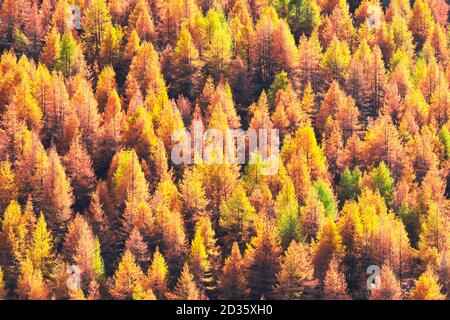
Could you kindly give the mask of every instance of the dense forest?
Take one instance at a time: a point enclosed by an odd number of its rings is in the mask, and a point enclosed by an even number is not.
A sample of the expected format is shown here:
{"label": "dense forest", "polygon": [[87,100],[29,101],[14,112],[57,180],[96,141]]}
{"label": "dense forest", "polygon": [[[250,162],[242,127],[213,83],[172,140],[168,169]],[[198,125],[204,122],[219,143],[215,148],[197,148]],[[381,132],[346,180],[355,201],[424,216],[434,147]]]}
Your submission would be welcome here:
{"label": "dense forest", "polygon": [[[450,294],[450,32],[448,24],[448,5],[445,0],[340,1],[336,0],[2,0],[0,10],[0,299],[353,299],[446,299]],[[239,164],[228,161],[210,164],[198,159],[189,165],[172,162],[173,133],[181,129],[192,131],[194,122],[202,129],[278,130],[281,141],[277,173],[262,175],[263,161]]]}

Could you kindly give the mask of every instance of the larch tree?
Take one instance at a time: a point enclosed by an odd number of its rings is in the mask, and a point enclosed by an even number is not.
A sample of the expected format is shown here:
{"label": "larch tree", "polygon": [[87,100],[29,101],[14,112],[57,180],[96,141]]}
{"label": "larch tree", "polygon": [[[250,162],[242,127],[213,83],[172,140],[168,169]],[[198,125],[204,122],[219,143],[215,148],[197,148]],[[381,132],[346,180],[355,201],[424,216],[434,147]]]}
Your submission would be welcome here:
{"label": "larch tree", "polygon": [[133,255],[130,251],[125,251],[114,275],[111,279],[110,287],[109,292],[113,298],[122,300],[127,299],[131,299],[136,287],[141,284],[144,275],[141,269],[138,264],[137,264]]}
{"label": "larch tree", "polygon": [[30,300],[45,300],[49,299],[50,290],[48,286],[45,282],[43,275],[39,269],[35,269],[30,259],[28,258],[21,264],[20,271],[20,275],[17,281],[17,286],[16,290],[18,295],[21,299]]}
{"label": "larch tree", "polygon": [[323,55],[320,65],[321,69],[323,73],[323,77],[329,81],[335,80],[342,84],[347,77],[347,68],[350,62],[351,57],[350,50],[346,42],[344,42],[335,37],[334,37],[330,44]]}
{"label": "larch tree", "polygon": [[299,41],[298,48],[299,61],[298,70],[298,76],[299,80],[303,86],[307,83],[310,82],[314,91],[318,90],[321,79],[320,68],[320,64],[322,57],[322,47],[319,41],[317,32],[313,32],[309,38],[302,36]]}
{"label": "larch tree", "polygon": [[55,66],[57,70],[62,72],[66,76],[70,76],[85,71],[84,60],[80,45],[76,41],[71,32],[67,32],[62,35],[60,45],[60,51],[59,58]]}
{"label": "larch tree", "polygon": [[344,249],[341,236],[339,232],[335,222],[329,217],[318,235],[318,242],[314,245],[313,250],[312,262],[315,267],[315,273],[316,277],[322,281],[324,281],[328,266],[333,257],[333,256],[342,257],[344,253]]}
{"label": "larch tree", "polygon": [[158,235],[160,236],[160,240],[159,244],[162,252],[170,268],[170,271],[175,273],[181,270],[187,249],[187,240],[182,217],[180,212],[173,212],[165,205],[160,205],[156,210],[156,219]]}
{"label": "larch tree", "polygon": [[103,66],[112,65],[117,66],[121,60],[122,56],[122,52],[123,32],[121,28],[112,24],[107,24],[106,29],[105,27],[103,38],[102,38],[99,50],[99,66]]}
{"label": "larch tree", "polygon": [[246,271],[246,277],[249,289],[249,297],[252,299],[260,299],[263,297],[269,298],[273,296],[274,292],[273,288],[276,283],[276,275],[280,270],[281,257],[280,257],[282,250],[279,245],[278,240],[272,227],[262,222],[258,227],[257,235],[252,239],[245,252],[244,260],[244,264]]}
{"label": "larch tree", "polygon": [[425,267],[428,264],[439,266],[439,252],[443,252],[448,245],[449,239],[446,225],[448,224],[447,218],[440,205],[430,200],[428,212],[427,212],[423,219],[419,241],[420,257]]}
{"label": "larch tree", "polygon": [[24,32],[27,37],[31,42],[33,47],[31,51],[36,54],[41,47],[42,43],[45,33],[44,27],[42,23],[42,16],[40,12],[40,5],[38,0],[32,0],[28,15],[27,20],[24,27]]}
{"label": "larch tree", "polygon": [[140,200],[148,200],[148,186],[137,155],[134,150],[120,150],[113,159],[110,167],[108,177],[109,175],[108,183],[110,191],[116,205],[123,206],[125,203],[128,193]]}
{"label": "larch tree", "polygon": [[95,150],[100,123],[100,116],[98,112],[98,107],[93,90],[91,88],[90,83],[78,74],[73,81],[74,81],[76,88],[73,92],[72,99],[71,98],[72,105],[78,120],[78,127],[80,131],[81,137],[86,147],[87,152],[91,155],[94,154]]}
{"label": "larch tree", "polygon": [[35,269],[40,271],[43,275],[48,277],[51,274],[54,261],[54,256],[53,241],[52,237],[51,232],[47,230],[47,224],[44,215],[41,213],[36,223],[35,228],[33,231],[33,239],[29,254],[32,262]]}
{"label": "larch tree", "polygon": [[401,288],[400,283],[392,270],[388,264],[383,264],[381,271],[381,284],[380,288],[376,288],[372,289],[370,298],[373,300],[402,300],[402,292]]}
{"label": "larch tree", "polygon": [[52,11],[51,22],[52,27],[57,29],[56,30],[61,34],[63,34],[69,31],[69,25],[68,25],[70,21],[69,16],[70,12],[69,8],[69,4],[67,0],[58,0]]}
{"label": "larch tree", "polygon": [[325,217],[326,213],[325,208],[318,195],[316,189],[311,188],[306,199],[304,204],[300,210],[300,222],[302,234],[308,242],[311,240],[316,239],[318,234],[322,227],[325,222]]}
{"label": "larch tree", "polygon": [[441,287],[438,282],[438,278],[434,271],[429,267],[419,278],[416,282],[414,288],[411,293],[411,300],[441,300],[445,299],[445,295],[441,294]]}
{"label": "larch tree", "polygon": [[329,266],[325,276],[324,282],[324,286],[323,290],[325,299],[332,300],[345,300],[349,298],[347,285],[344,274],[339,270],[339,264],[335,258],[332,258],[330,262],[329,261]]}
{"label": "larch tree", "polygon": [[278,195],[275,204],[275,210],[278,222],[277,231],[281,242],[281,246],[286,250],[290,244],[292,240],[299,241],[301,237],[301,233],[299,221],[299,210],[297,197],[295,193],[294,186],[290,180],[287,180]]}
{"label": "larch tree", "polygon": [[235,2],[228,15],[231,18],[229,23],[232,36],[233,40],[234,56],[239,57],[248,71],[250,71],[251,61],[251,47],[252,39],[254,35],[254,27],[252,19],[250,15],[248,6],[247,1],[239,0]]}
{"label": "larch tree", "polygon": [[208,258],[208,254],[205,246],[203,237],[201,233],[197,231],[191,243],[190,251],[188,259],[190,267],[190,269],[199,288],[203,290],[208,290],[210,286],[211,280],[210,274],[211,264]]}
{"label": "larch tree", "polygon": [[301,298],[309,290],[313,284],[313,267],[311,261],[309,245],[305,244],[298,244],[296,241],[292,241],[288,248],[285,252],[280,271],[277,275],[277,282],[276,291],[281,299],[292,300]]}
{"label": "larch tree", "polygon": [[125,245],[125,250],[127,250],[131,252],[136,258],[136,261],[141,267],[149,261],[148,248],[147,244],[145,243],[143,238],[137,227],[135,227],[131,232],[129,238],[126,240]]}
{"label": "larch tree", "polygon": [[234,242],[231,251],[230,256],[226,258],[222,269],[222,273],[219,277],[218,285],[218,289],[220,293],[220,297],[223,299],[237,300],[246,298],[248,294],[247,282],[246,281],[244,269],[242,267],[243,262],[239,247],[237,242]]}
{"label": "larch tree", "polygon": [[51,148],[48,157],[48,165],[42,184],[42,192],[39,196],[34,198],[37,202],[36,204],[45,214],[50,227],[55,233],[56,241],[60,242],[59,236],[65,229],[65,227],[72,216],[72,211],[71,207],[73,203],[73,197],[71,185],[63,167],[59,156],[55,148]]}
{"label": "larch tree", "polygon": [[206,195],[205,190],[201,182],[201,178],[199,170],[194,168],[192,169],[187,169],[184,171],[183,180],[181,186],[181,195],[183,202],[183,211],[185,214],[185,221],[190,230],[193,228],[197,220],[203,215],[207,215],[206,208],[208,204],[208,200]]}
{"label": "larch tree", "polygon": [[129,72],[127,76],[126,87],[130,86],[134,80],[136,81],[141,92],[141,94],[146,95],[147,91],[151,92],[155,95],[165,86],[163,77],[161,73],[159,58],[154,46],[151,43],[143,42],[131,63]]}
{"label": "larch tree", "polygon": [[99,55],[102,42],[105,35],[105,31],[111,22],[111,18],[107,4],[106,0],[93,0],[91,4],[84,10],[82,19],[81,24],[84,31],[83,36],[84,44],[91,49],[86,51],[87,62],[93,63],[97,59]]}
{"label": "larch tree", "polygon": [[273,52],[271,53],[273,61],[276,67],[276,72],[284,70],[292,77],[297,69],[299,60],[297,48],[294,38],[288,25],[286,21],[281,20],[276,26],[273,33],[274,41],[274,45]]}
{"label": "larch tree", "polygon": [[80,136],[78,132],[73,139],[68,152],[66,154],[63,159],[63,163],[66,170],[67,175],[70,180],[75,200],[74,205],[80,210],[82,210],[88,206],[90,202],[90,194],[94,191],[96,178],[93,169],[92,161],[89,155],[86,151]]}
{"label": "larch tree", "polygon": [[215,10],[209,10],[206,17],[207,29],[207,37],[208,41],[204,55],[205,67],[208,72],[213,78],[218,79],[227,72],[232,55],[232,43],[230,31],[228,25],[225,21],[225,18],[222,13]]}
{"label": "larch tree", "polygon": [[151,288],[155,294],[159,299],[163,299],[168,290],[169,270],[164,256],[160,252],[158,247],[153,255],[151,263],[147,272],[147,275],[145,280],[147,284],[146,285]]}
{"label": "larch tree", "polygon": [[21,209],[17,201],[11,201],[4,213],[2,224],[3,247],[5,251],[5,255],[8,262],[5,266],[7,270],[11,269],[13,275],[17,276],[17,270],[23,262],[26,256],[26,236],[27,230],[24,222],[23,221]]}
{"label": "larch tree", "polygon": [[256,25],[254,38],[253,38],[251,54],[252,68],[254,68],[254,77],[260,87],[267,88],[273,81],[276,74],[278,73],[275,68],[275,64],[273,59],[274,41],[274,31],[279,21],[277,14],[274,8],[266,8],[263,12]]}
{"label": "larch tree", "polygon": [[415,1],[411,12],[411,16],[409,22],[409,27],[414,36],[415,41],[419,44],[419,46],[423,45],[425,40],[432,30],[434,23],[433,17],[430,9],[426,0],[422,0]]}
{"label": "larch tree", "polygon": [[155,40],[155,28],[153,18],[150,13],[150,8],[147,1],[139,0],[135,4],[134,8],[129,17],[128,26],[130,28],[134,28],[138,34],[139,38],[145,41],[151,42]]}
{"label": "larch tree", "polygon": [[187,27],[183,27],[173,54],[173,74],[170,75],[172,79],[172,84],[170,90],[171,95],[175,97],[181,94],[185,95],[191,99],[195,98],[199,94],[202,75],[201,74],[201,70],[203,63],[200,59],[199,53],[193,42],[192,37]]}
{"label": "larch tree", "polygon": [[220,207],[220,218],[219,225],[224,235],[225,243],[230,248],[233,242],[237,242],[242,248],[249,239],[254,231],[255,211],[250,202],[242,187],[238,187],[233,192],[228,199],[224,201]]}
{"label": "larch tree", "polygon": [[319,28],[319,35],[321,42],[324,46],[328,46],[335,36],[336,37],[350,45],[352,42],[355,35],[355,31],[351,14],[347,2],[339,0],[336,5],[333,9],[330,15],[324,17],[321,24]]}
{"label": "larch tree", "polygon": [[123,214],[121,220],[122,225],[121,230],[117,230],[126,238],[130,235],[134,229],[147,238],[151,236],[154,230],[155,219],[153,215],[152,209],[148,202],[144,199],[141,199],[133,194],[129,193],[126,200]]}
{"label": "larch tree", "polygon": [[197,300],[201,298],[201,293],[196,284],[190,271],[188,264],[186,263],[183,268],[179,278],[176,285],[173,293],[168,293],[168,297],[171,299],[182,300]]}
{"label": "larch tree", "polygon": [[[322,149],[318,143],[313,129],[311,125],[307,125],[299,128],[292,139],[285,141],[281,151],[281,157],[288,168],[289,164],[304,156],[307,167],[310,171],[311,178],[314,179],[321,178],[325,180],[328,180],[327,162]],[[292,178],[292,173],[290,173],[290,174]]]}
{"label": "larch tree", "polygon": [[15,182],[15,175],[10,162],[8,161],[2,161],[0,164],[0,217],[2,217],[5,209],[9,204],[11,200],[17,200],[18,194],[18,189]]}
{"label": "larch tree", "polygon": [[116,75],[114,70],[111,65],[108,65],[103,68],[98,76],[95,95],[97,100],[100,111],[104,111],[106,105],[110,95],[113,90],[117,90]]}

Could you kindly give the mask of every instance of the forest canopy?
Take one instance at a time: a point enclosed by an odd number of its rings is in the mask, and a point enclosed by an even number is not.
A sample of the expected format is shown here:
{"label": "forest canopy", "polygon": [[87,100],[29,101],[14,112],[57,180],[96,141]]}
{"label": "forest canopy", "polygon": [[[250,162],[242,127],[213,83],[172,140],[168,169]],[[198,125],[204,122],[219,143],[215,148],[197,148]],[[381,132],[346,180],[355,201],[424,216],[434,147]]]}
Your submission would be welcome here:
{"label": "forest canopy", "polygon": [[[450,296],[450,49],[449,6],[445,0],[347,0],[3,0],[0,7],[0,299],[68,299],[79,300],[118,299],[150,300],[158,299],[397,299],[440,300]],[[172,161],[173,132],[202,130],[278,130],[280,138],[278,170],[272,175],[263,175],[261,161],[239,164],[226,161],[212,164],[200,160],[182,164]],[[368,267],[379,269],[377,286],[367,286]]]}

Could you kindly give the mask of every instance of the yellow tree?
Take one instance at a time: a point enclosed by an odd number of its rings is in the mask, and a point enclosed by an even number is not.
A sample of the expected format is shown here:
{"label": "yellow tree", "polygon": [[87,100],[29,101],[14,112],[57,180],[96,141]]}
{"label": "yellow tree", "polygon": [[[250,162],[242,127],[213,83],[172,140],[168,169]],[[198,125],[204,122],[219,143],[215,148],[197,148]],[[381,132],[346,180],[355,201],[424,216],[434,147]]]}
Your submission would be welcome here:
{"label": "yellow tree", "polygon": [[334,37],[330,44],[323,55],[320,65],[324,77],[327,81],[331,81],[335,80],[342,84],[347,77],[347,68],[350,62],[351,57],[350,50],[346,42],[342,41],[335,37]]}
{"label": "yellow tree", "polygon": [[41,53],[39,61],[44,64],[50,69],[54,68],[60,57],[60,35],[55,27],[49,32],[48,32],[45,38],[45,44],[43,49]]}
{"label": "yellow tree", "polygon": [[105,36],[105,31],[111,23],[111,18],[106,0],[93,0],[88,7],[84,10],[81,24],[83,28],[83,38],[85,46],[90,49],[85,51],[88,62],[93,63],[98,58],[102,42]]}
{"label": "yellow tree", "polygon": [[318,38],[318,34],[315,30],[308,39],[304,36],[301,36],[298,47],[299,62],[298,71],[298,78],[302,85],[302,87],[309,82],[310,82],[313,90],[316,91],[318,88],[321,81],[320,64],[322,57],[322,48]]}
{"label": "yellow tree", "polygon": [[15,175],[13,170],[9,161],[2,161],[0,164],[0,217],[3,215],[4,211],[8,205],[12,200],[17,200],[18,192],[17,187],[15,181]]}
{"label": "yellow tree", "polygon": [[55,148],[51,148],[48,157],[48,165],[42,184],[42,193],[38,193],[38,197],[34,197],[37,205],[46,215],[50,227],[55,233],[56,240],[58,243],[61,239],[59,237],[65,228],[72,215],[71,205],[73,204],[73,199],[72,188],[61,163],[60,158]]}
{"label": "yellow tree", "polygon": [[217,80],[218,79],[227,72],[232,55],[232,42],[229,27],[225,20],[224,14],[213,9],[208,12],[206,17],[207,31],[208,29],[207,36],[208,41],[204,55],[205,66],[209,74]]}
{"label": "yellow tree", "polygon": [[250,238],[254,230],[255,212],[243,188],[238,186],[228,199],[224,201],[220,207],[220,219],[219,224],[224,235],[225,243],[230,248],[233,242],[237,242],[242,247]]}
{"label": "yellow tree", "polygon": [[127,299],[131,299],[133,295],[135,288],[140,285],[144,275],[138,264],[137,264],[133,255],[130,251],[126,251],[123,255],[121,260],[115,273],[111,280],[111,285],[109,289],[109,292],[113,298],[122,300]]}
{"label": "yellow tree", "polygon": [[162,300],[167,292],[169,273],[168,267],[163,255],[160,252],[158,247],[153,255],[152,261],[147,272],[147,275],[145,280],[146,286],[151,288],[157,297]]}
{"label": "yellow tree", "polygon": [[170,299],[181,300],[198,300],[201,298],[201,294],[196,284],[193,279],[193,276],[190,271],[189,267],[186,262],[183,267],[182,271],[176,285],[173,293],[170,293],[166,296]]}
{"label": "yellow tree", "polygon": [[53,262],[54,264],[53,241],[51,232],[47,230],[47,224],[44,215],[41,213],[36,223],[35,229],[33,231],[33,241],[30,250],[30,254],[31,260],[33,264],[34,269],[38,270],[45,276],[49,276],[52,270]]}
{"label": "yellow tree", "polygon": [[446,296],[441,293],[441,287],[438,282],[438,278],[434,271],[429,267],[419,278],[416,282],[414,288],[411,293],[411,299],[416,300],[444,300]]}
{"label": "yellow tree", "polygon": [[299,244],[295,241],[292,241],[288,248],[285,252],[283,261],[281,265],[281,269],[277,276],[277,284],[276,289],[277,293],[281,299],[291,300],[298,299],[304,295],[313,284],[313,267],[311,262],[310,249],[307,244]]}
{"label": "yellow tree", "polygon": [[39,269],[35,269],[30,259],[28,258],[21,264],[20,271],[20,275],[17,281],[17,286],[16,290],[18,297],[22,299],[33,300],[45,300],[49,299],[50,290],[46,283],[40,270]]}
{"label": "yellow tree", "polygon": [[332,259],[335,255],[338,259],[342,257],[345,249],[342,242],[342,238],[339,233],[335,222],[330,218],[328,218],[327,221],[318,235],[318,242],[314,245],[313,250],[313,254],[312,261],[315,267],[315,274],[319,280],[324,281],[327,270]]}

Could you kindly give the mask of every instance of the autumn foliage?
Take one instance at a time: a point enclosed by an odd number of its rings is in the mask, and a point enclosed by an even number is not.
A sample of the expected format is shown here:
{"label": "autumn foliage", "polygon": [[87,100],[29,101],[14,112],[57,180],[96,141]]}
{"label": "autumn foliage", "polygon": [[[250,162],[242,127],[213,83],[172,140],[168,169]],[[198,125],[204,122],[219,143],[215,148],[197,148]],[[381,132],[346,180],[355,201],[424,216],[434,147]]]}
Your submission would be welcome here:
{"label": "autumn foliage", "polygon": [[[138,299],[384,299],[446,299],[450,289],[450,45],[447,3],[441,0],[369,1],[286,0],[282,1],[122,0],[69,1],[65,0],[4,0],[0,8],[0,299]],[[279,171],[270,176],[261,175],[261,163],[206,163],[189,143],[182,152],[192,151],[194,162],[179,165],[170,158],[175,147],[172,134],[181,130],[243,129],[280,131]],[[374,265],[380,268],[379,287],[367,287],[367,268]],[[76,17],[71,5],[77,5],[82,16]],[[256,149],[246,156],[259,156]]]}

